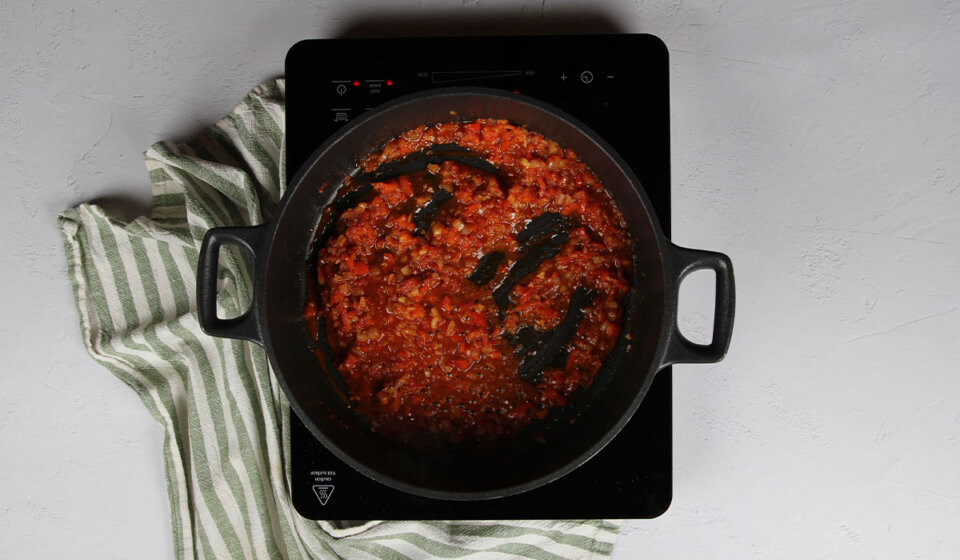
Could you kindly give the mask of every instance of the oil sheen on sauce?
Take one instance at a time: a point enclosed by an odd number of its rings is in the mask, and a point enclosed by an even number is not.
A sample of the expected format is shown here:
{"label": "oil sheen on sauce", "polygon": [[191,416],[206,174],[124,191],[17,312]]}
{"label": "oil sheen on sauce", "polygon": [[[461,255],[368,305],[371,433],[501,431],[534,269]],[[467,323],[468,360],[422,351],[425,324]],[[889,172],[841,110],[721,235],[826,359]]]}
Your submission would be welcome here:
{"label": "oil sheen on sauce", "polygon": [[[378,432],[401,442],[435,445],[509,437],[552,410],[566,405],[579,390],[588,388],[621,334],[622,300],[629,287],[631,249],[623,218],[595,175],[572,152],[538,134],[503,121],[483,120],[420,127],[402,134],[360,162],[365,177],[378,179],[346,185],[342,199],[312,263],[317,283],[309,287],[305,315],[308,325],[329,350],[358,413]],[[427,163],[418,168],[377,178],[379,170],[419,158]],[[483,160],[483,165],[470,164],[469,158]]]}

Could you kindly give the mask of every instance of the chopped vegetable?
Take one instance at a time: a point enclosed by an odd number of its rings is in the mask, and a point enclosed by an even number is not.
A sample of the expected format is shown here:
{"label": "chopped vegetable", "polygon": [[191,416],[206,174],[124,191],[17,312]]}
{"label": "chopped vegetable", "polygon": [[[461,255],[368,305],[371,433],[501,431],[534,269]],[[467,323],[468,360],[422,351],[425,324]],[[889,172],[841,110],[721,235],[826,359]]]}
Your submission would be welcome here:
{"label": "chopped vegetable", "polygon": [[621,302],[629,287],[631,245],[622,217],[596,177],[575,155],[547,138],[504,121],[482,120],[422,127],[400,136],[360,162],[362,172],[386,176],[380,169],[395,168],[399,159],[440,146],[456,147],[457,158],[436,158],[423,167],[353,188],[339,203],[316,252],[316,284],[310,286],[304,313],[320,349],[331,357],[358,412],[379,432],[402,442],[428,445],[509,437],[555,408],[565,406],[579,389],[588,388],[621,333]]}

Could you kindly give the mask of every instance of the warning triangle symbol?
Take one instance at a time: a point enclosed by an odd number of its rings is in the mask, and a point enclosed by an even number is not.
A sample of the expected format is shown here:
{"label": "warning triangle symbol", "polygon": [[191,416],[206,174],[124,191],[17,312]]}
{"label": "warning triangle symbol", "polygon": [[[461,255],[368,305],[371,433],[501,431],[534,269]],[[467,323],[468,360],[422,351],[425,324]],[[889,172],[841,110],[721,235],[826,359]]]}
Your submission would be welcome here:
{"label": "warning triangle symbol", "polygon": [[329,500],[334,490],[334,485],[314,485],[312,488],[315,493],[321,504],[321,505],[325,506]]}

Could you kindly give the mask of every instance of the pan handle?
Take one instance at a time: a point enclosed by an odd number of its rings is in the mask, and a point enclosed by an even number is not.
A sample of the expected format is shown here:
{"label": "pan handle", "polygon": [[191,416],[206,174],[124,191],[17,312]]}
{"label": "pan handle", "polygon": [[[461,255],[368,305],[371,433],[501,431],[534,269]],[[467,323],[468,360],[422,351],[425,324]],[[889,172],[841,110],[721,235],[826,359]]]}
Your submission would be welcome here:
{"label": "pan handle", "polygon": [[266,225],[250,227],[225,227],[209,229],[205,235],[200,248],[197,277],[197,299],[199,322],[202,330],[208,335],[221,337],[242,339],[262,343],[257,313],[257,278],[254,272],[253,301],[249,309],[239,316],[231,319],[221,319],[217,315],[218,256],[222,245],[229,244],[241,247],[251,255],[254,263],[253,268],[255,272],[258,268],[257,261],[262,255],[263,240],[267,229]]}
{"label": "pan handle", "polygon": [[[669,333],[662,367],[677,363],[714,363],[719,361],[726,355],[731,339],[734,319],[735,299],[735,290],[733,268],[729,257],[720,253],[685,248],[671,244],[669,266],[666,272],[675,278],[673,297],[668,306]],[[692,342],[682,335],[678,326],[678,296],[680,283],[689,273],[703,269],[715,270],[716,278],[715,309],[712,342],[705,345]]]}

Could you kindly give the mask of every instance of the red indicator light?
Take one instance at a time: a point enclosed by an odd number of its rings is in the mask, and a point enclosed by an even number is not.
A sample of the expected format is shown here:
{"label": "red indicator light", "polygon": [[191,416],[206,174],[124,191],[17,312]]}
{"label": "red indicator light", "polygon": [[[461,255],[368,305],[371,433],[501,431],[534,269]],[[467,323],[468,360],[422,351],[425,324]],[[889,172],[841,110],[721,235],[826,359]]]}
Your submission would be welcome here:
{"label": "red indicator light", "polygon": [[359,86],[360,84],[361,83],[357,80],[355,80],[352,82],[353,86]]}
{"label": "red indicator light", "polygon": [[387,86],[391,86],[393,85],[393,81],[389,79],[385,81]]}
{"label": "red indicator light", "polygon": [[519,94],[519,91],[518,90],[514,90],[513,93],[518,94]]}

